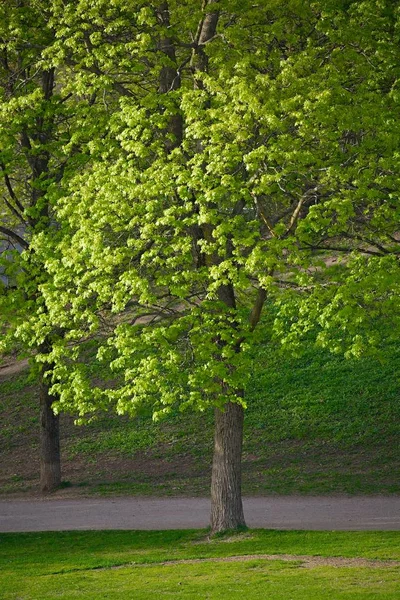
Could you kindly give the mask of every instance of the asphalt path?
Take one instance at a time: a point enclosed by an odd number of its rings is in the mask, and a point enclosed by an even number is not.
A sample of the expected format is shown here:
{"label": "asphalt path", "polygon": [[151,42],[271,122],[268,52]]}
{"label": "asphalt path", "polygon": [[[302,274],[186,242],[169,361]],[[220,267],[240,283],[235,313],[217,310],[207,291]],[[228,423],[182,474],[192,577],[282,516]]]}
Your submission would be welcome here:
{"label": "asphalt path", "polygon": [[[206,528],[209,524],[210,500],[206,498],[157,498],[118,497],[112,498],[47,499],[39,500],[14,500],[0,501],[0,532],[58,531],[67,530],[146,530]],[[247,525],[251,527],[277,529],[310,530],[385,530],[400,531],[400,496],[384,497],[326,497],[272,496],[244,498],[244,508]]]}

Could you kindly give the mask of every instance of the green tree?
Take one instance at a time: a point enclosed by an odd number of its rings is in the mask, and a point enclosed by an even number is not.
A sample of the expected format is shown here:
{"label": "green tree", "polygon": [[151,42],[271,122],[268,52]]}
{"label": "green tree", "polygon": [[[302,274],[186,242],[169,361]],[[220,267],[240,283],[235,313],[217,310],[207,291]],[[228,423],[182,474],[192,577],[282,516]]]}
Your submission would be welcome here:
{"label": "green tree", "polygon": [[[42,232],[32,242],[49,275],[40,288],[46,303],[46,320],[61,325],[68,333],[56,342],[46,359],[54,363],[54,392],[59,395],[58,409],[77,410],[82,417],[110,404],[120,413],[134,414],[143,405],[150,406],[156,419],[175,409],[215,410],[215,440],[211,490],[211,531],[243,527],[240,462],[246,385],[258,326],[267,298],[279,296],[283,288],[312,286],[312,272],[322,268],[337,243],[347,243],[346,249],[363,247],[367,239],[359,240],[371,213],[382,214],[398,188],[396,138],[398,123],[397,82],[399,73],[398,12],[391,2],[270,2],[266,5],[226,0],[199,3],[177,2],[97,3],[84,1],[52,3],[54,25],[58,31],[52,59],[73,66],[68,75],[80,90],[103,89],[105,101],[111,92],[120,96],[102,133],[93,137],[88,165],[65,182],[55,210],[62,229],[57,242]],[[78,341],[97,332],[106,318],[110,331],[97,335],[98,355],[114,372],[114,386],[93,384]]]}
{"label": "green tree", "polygon": [[[61,481],[59,418],[52,407],[57,397],[50,390],[53,363],[45,358],[53,349],[53,342],[65,335],[58,322],[50,323],[40,288],[47,278],[42,259],[35,250],[31,240],[36,236],[44,235],[54,240],[61,234],[53,206],[62,191],[61,179],[64,183],[73,174],[83,168],[88,159],[88,146],[93,138],[100,139],[104,129],[103,119],[112,111],[113,94],[131,94],[116,81],[100,77],[95,66],[85,64],[85,59],[76,54],[71,60],[61,60],[57,48],[57,24],[50,21],[50,7],[37,0],[17,0],[0,5],[0,192],[0,274],[0,317],[1,331],[0,348],[3,352],[16,347],[35,360],[34,367],[39,380],[40,414],[40,488],[44,493],[56,489]],[[84,85],[68,76],[69,70],[88,74]],[[48,59],[50,47],[53,51],[52,61]]]}
{"label": "green tree", "polygon": [[[47,22],[49,14],[41,2],[34,0],[19,1],[15,0],[0,5],[0,215],[0,268],[4,274],[0,294],[0,313],[1,333],[0,348],[4,351],[16,345],[29,355],[46,355],[52,350],[53,340],[63,336],[62,328],[46,321],[46,308],[39,288],[47,276],[41,260],[31,244],[33,237],[42,233],[55,237],[58,227],[52,207],[61,179],[66,178],[71,168],[77,169],[82,161],[82,155],[78,157],[80,119],[85,119],[85,112],[80,109],[89,102],[81,98],[80,103],[70,90],[63,92],[63,69],[47,64],[44,59],[47,47],[54,45],[55,31]],[[59,419],[52,407],[56,397],[50,392],[52,363],[47,361],[35,365],[39,381],[40,411],[40,487],[43,492],[53,491],[61,482]],[[70,99],[74,96],[73,107]]]}
{"label": "green tree", "polygon": [[[0,145],[1,224],[0,231],[3,237],[1,256],[6,274],[10,276],[0,298],[1,316],[4,324],[3,349],[9,345],[20,323],[32,310],[36,313],[41,303],[37,285],[41,280],[40,268],[30,250],[30,239],[34,233],[51,228],[49,204],[46,199],[46,191],[56,172],[60,172],[60,162],[54,155],[60,99],[55,97],[55,70],[41,67],[41,50],[52,41],[51,31],[47,27],[39,7],[31,2],[11,2],[1,4],[0,23],[1,62],[0,113],[1,124]],[[50,491],[59,485],[61,478],[59,432],[59,420],[50,407],[55,399],[50,393],[46,373],[52,367],[45,365],[40,371],[40,429],[41,433],[40,474],[40,483],[42,491]],[[36,351],[46,353],[51,347],[49,336],[45,335],[36,345]]]}

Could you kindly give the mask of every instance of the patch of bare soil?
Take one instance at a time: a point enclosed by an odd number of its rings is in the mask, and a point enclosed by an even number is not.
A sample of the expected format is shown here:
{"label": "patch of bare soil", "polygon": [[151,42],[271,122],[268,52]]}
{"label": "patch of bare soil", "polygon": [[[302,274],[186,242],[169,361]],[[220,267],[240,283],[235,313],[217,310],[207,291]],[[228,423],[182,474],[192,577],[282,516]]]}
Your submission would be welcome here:
{"label": "patch of bare soil", "polygon": [[358,558],[328,557],[301,555],[278,554],[274,555],[264,554],[246,555],[225,557],[192,559],[186,559],[143,564],[131,563],[127,565],[122,565],[110,568],[115,569],[125,568],[129,566],[143,567],[144,566],[171,566],[185,564],[217,563],[240,562],[245,562],[257,560],[274,561],[295,562],[300,563],[299,566],[305,568],[311,568],[329,566],[338,568],[341,567],[364,567],[369,568],[396,567],[400,567],[400,561]]}

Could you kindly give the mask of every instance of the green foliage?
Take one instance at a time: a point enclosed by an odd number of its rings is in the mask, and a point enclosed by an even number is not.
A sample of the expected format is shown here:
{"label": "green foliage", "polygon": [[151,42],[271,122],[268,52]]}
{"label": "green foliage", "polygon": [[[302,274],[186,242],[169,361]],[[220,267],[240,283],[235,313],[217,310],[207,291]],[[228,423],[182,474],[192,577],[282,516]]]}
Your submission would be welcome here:
{"label": "green foliage", "polygon": [[[6,125],[0,135],[3,186],[8,201],[1,206],[12,234],[23,223],[26,252],[3,256],[17,288],[0,292],[1,313],[8,326],[0,348],[16,340],[34,350],[39,367],[45,360],[53,366],[53,392],[59,396],[58,410],[71,410],[82,418],[111,405],[119,414],[151,411],[155,419],[189,408],[202,411],[230,400],[245,404],[242,393],[248,385],[258,339],[256,328],[266,294],[279,308],[263,307],[275,318],[275,333],[289,349],[299,351],[313,331],[318,344],[357,357],[398,332],[399,265],[398,261],[399,111],[399,9],[390,1],[269,2],[266,6],[234,0],[215,2],[168,2],[161,11],[159,2],[51,1],[44,8],[35,0],[2,6],[3,83],[0,92],[0,120]],[[86,363],[86,340],[93,339],[98,361],[104,365],[104,379],[95,381]],[[275,344],[270,331],[262,329],[267,343]],[[386,322],[387,330],[375,328],[378,317]],[[334,269],[329,264],[338,256],[346,257]]]}
{"label": "green foliage", "polygon": [[59,324],[50,322],[40,287],[48,278],[41,259],[31,243],[33,236],[48,236],[55,242],[60,233],[53,207],[62,192],[61,180],[67,181],[71,173],[75,174],[87,161],[88,143],[104,121],[104,108],[94,111],[94,100],[89,93],[78,96],[66,87],[66,65],[59,67],[46,63],[45,57],[50,47],[56,44],[57,34],[52,24],[50,7],[34,0],[22,3],[12,0],[0,7],[0,41],[2,56],[0,67],[0,213],[1,220],[0,239],[0,271],[6,275],[8,284],[0,286],[0,353],[16,347],[30,353],[51,345],[53,338],[62,337]]}
{"label": "green foliage", "polygon": [[336,353],[343,353],[348,357],[359,357],[367,353],[379,354],[386,345],[397,340],[400,314],[398,299],[400,291],[399,262],[396,255],[387,254],[383,256],[374,256],[370,257],[354,255],[333,276],[329,274],[330,269],[317,281],[310,294],[292,295],[281,302],[275,322],[275,331],[283,346],[297,352],[306,339],[315,341],[318,346],[327,348]]}
{"label": "green foliage", "polygon": [[[74,90],[73,105],[80,99],[93,98],[70,125],[86,152],[86,165],[76,170],[73,162],[55,195],[55,212],[61,227],[56,237],[41,232],[31,242],[47,273],[39,288],[45,307],[24,321],[17,333],[27,343],[40,343],[56,325],[65,329],[65,339],[56,339],[46,359],[55,364],[53,389],[60,397],[58,408],[78,411],[82,416],[110,403],[120,413],[135,414],[148,404],[156,419],[179,408],[203,409],[231,400],[241,402],[252,362],[251,348],[256,347],[257,299],[265,293],[276,298],[280,309],[275,329],[290,348],[298,347],[304,332],[319,326],[318,342],[356,356],[378,340],[370,326],[376,316],[363,317],[360,310],[379,303],[380,314],[391,314],[399,282],[397,247],[399,105],[396,100],[399,69],[398,10],[389,2],[268,3],[267,7],[228,0],[216,3],[170,3],[162,15],[155,3],[90,2],[66,3],[57,0],[49,4],[49,26],[55,36],[44,52],[47,67],[60,70],[65,91]],[[99,338],[98,360],[112,366],[114,385],[94,385],[86,372],[79,341],[94,334]],[[345,253],[356,251],[355,258],[338,269],[332,281],[324,265],[338,246]],[[218,20],[217,28],[203,46],[195,31],[203,14]],[[198,31],[206,36],[204,19]],[[367,261],[365,251],[378,254]],[[378,290],[375,274],[382,274]],[[367,298],[360,308],[359,294]]]}

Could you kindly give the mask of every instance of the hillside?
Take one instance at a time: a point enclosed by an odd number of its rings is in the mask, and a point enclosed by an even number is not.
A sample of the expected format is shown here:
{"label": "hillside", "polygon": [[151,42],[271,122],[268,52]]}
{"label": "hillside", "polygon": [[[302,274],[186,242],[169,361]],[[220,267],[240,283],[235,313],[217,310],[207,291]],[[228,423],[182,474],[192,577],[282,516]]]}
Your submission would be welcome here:
{"label": "hillside", "polygon": [[[371,357],[358,361],[349,361],[320,350],[310,349],[299,359],[282,359],[266,349],[258,356],[247,398],[243,468],[243,494],[313,494],[336,493],[382,494],[399,493],[400,455],[400,410],[399,395],[400,349],[390,347],[380,360]],[[212,444],[212,414],[186,414],[174,414],[169,420],[154,424],[149,417],[122,418],[112,414],[100,416],[96,422],[80,427],[74,425],[73,417],[62,415],[62,440],[63,488],[58,494],[67,495],[85,494],[206,495],[209,490]],[[29,380],[26,368],[20,371],[0,370],[0,492],[3,496],[38,494],[38,403],[35,383]]]}

